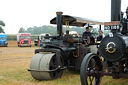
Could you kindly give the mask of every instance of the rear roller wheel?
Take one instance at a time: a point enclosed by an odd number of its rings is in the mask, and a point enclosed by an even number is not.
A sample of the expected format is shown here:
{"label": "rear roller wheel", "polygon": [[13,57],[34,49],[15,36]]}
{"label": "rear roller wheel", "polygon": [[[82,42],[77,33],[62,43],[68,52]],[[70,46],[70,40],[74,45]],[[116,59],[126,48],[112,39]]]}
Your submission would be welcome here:
{"label": "rear roller wheel", "polygon": [[102,77],[102,76],[97,74],[97,72],[102,70],[102,67],[101,62],[99,58],[98,56],[97,58],[97,55],[92,53],[88,53],[84,58],[82,62],[80,73],[80,76],[82,85],[100,85]]}
{"label": "rear roller wheel", "polygon": [[[31,74],[34,79],[39,80],[49,80],[59,78],[62,76],[63,72],[63,70],[58,70],[60,69],[56,70],[54,69],[56,69],[58,65],[57,64],[58,61],[57,61],[55,53],[50,53],[48,54],[44,53],[46,54],[37,53],[36,55],[35,53],[35,57],[34,55],[31,61],[30,68],[30,70]],[[63,67],[63,62],[61,59],[61,63],[60,67]]]}

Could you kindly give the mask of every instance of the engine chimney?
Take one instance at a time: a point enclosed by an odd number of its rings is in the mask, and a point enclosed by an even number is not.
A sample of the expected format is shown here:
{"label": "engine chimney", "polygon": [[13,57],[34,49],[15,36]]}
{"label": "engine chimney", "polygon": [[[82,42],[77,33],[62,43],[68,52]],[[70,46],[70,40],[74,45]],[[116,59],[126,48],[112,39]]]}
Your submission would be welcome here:
{"label": "engine chimney", "polygon": [[62,34],[62,16],[63,12],[56,12],[57,17],[56,17],[57,29],[57,35],[58,33],[60,37]]}
{"label": "engine chimney", "polygon": [[111,21],[120,21],[121,15],[121,0],[111,0]]}
{"label": "engine chimney", "polygon": [[128,18],[128,8],[127,6],[126,12],[127,20]]}

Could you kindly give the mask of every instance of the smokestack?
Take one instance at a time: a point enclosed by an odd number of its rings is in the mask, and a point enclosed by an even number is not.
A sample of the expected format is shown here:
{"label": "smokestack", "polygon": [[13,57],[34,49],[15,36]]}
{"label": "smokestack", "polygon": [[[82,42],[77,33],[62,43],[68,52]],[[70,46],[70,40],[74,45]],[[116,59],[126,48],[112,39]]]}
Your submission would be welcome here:
{"label": "smokestack", "polygon": [[121,15],[121,0],[111,0],[111,21],[120,21]]}
{"label": "smokestack", "polygon": [[56,12],[57,17],[56,17],[57,29],[57,35],[58,33],[60,37],[62,34],[62,16],[63,12]]}
{"label": "smokestack", "polygon": [[128,8],[127,6],[126,12],[127,20],[128,18]]}

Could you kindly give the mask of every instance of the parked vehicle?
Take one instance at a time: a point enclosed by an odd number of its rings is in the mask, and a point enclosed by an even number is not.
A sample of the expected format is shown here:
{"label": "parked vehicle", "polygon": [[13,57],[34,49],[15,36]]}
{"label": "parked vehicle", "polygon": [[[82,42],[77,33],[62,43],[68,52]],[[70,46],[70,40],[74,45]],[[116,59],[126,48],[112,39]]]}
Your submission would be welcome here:
{"label": "parked vehicle", "polygon": [[38,46],[38,39],[34,40],[34,45],[37,46]]}
{"label": "parked vehicle", "polygon": [[2,33],[0,35],[0,46],[4,46],[7,47],[8,46],[7,39],[7,35]]}
{"label": "parked vehicle", "polygon": [[24,46],[30,46],[31,48],[31,33],[19,33],[17,35],[17,39],[18,47],[21,46],[19,47]]}

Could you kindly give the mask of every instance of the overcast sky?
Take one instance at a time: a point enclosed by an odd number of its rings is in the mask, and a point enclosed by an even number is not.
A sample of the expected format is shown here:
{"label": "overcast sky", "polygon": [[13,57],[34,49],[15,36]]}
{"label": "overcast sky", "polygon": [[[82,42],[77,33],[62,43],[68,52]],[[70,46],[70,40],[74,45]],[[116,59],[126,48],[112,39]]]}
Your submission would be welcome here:
{"label": "overcast sky", "polygon": [[[100,21],[110,21],[111,2],[111,1],[112,0],[0,0],[0,20],[4,21],[6,25],[7,26],[3,27],[4,30],[6,34],[17,34],[19,30],[20,27],[22,27],[25,29],[27,29],[29,27],[37,26],[37,27],[45,25],[49,25],[50,24],[50,20],[56,16],[56,12],[58,11],[62,11],[64,15],[68,15],[80,17],[92,19]],[[122,4],[121,9],[123,11],[125,11],[127,6],[128,6],[128,0],[122,0]]]}

